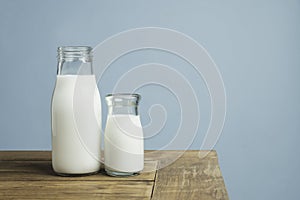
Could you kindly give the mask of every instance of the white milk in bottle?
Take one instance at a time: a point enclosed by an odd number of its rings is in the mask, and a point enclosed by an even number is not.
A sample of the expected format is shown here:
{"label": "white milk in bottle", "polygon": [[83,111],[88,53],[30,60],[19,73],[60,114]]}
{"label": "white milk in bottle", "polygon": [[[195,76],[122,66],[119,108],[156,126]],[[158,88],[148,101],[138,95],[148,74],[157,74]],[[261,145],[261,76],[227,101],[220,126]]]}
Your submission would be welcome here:
{"label": "white milk in bottle", "polygon": [[101,114],[101,101],[95,78],[92,72],[91,55],[90,57],[91,47],[61,47],[58,49],[59,55],[58,73],[55,88],[53,93],[51,110],[52,116],[52,165],[55,172],[60,175],[78,175],[96,173],[100,168],[100,158]]}
{"label": "white milk in bottle", "polygon": [[144,164],[144,147],[143,132],[142,127],[138,113],[138,103],[141,95],[135,94],[111,94],[106,96],[106,100],[108,107],[108,114],[106,126],[105,130],[104,143],[104,151],[105,169],[108,175],[115,176],[128,176],[137,174],[143,170]]}

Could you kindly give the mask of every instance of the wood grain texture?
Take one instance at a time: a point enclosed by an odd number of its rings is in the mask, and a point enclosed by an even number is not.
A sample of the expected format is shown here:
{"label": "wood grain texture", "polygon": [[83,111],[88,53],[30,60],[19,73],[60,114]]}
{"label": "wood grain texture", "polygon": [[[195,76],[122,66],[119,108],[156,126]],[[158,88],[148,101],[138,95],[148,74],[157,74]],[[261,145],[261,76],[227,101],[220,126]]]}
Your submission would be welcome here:
{"label": "wood grain texture", "polygon": [[[103,169],[97,174],[89,176],[77,177],[64,177],[56,176],[52,170],[51,165],[51,152],[33,151],[8,151],[0,152],[0,199],[122,199],[159,199],[163,200],[174,199],[203,199],[208,200],[213,199],[220,200],[222,199],[227,200],[228,197],[224,182],[218,163],[217,155],[215,151],[200,151],[205,157],[199,158],[199,151],[145,151],[145,171],[138,176],[120,178],[110,177],[104,174]],[[162,169],[156,171],[157,167]]]}
{"label": "wood grain texture", "polygon": [[90,199],[149,199],[151,195],[152,189],[152,182],[144,181],[17,181],[8,181],[0,183],[0,198],[5,199],[85,199],[83,200]]}
{"label": "wood grain texture", "polygon": [[14,161],[12,160],[19,161],[25,160],[28,161],[39,161],[46,160],[50,161],[51,159],[51,152],[49,151],[0,151],[0,161]]}
{"label": "wood grain texture", "polygon": [[[51,165],[51,161],[0,161],[0,181],[36,181],[40,180],[55,181],[64,181],[68,180],[73,181],[85,180],[89,181],[94,180],[124,180],[124,177],[113,177],[107,176],[102,168],[98,174],[88,176],[74,177],[63,177],[55,175],[52,169]],[[126,177],[126,180],[137,180],[154,181],[157,165],[157,161],[145,161],[144,172],[137,176]]]}
{"label": "wood grain texture", "polygon": [[185,153],[175,162],[168,166],[157,171],[155,184],[152,199],[194,199],[217,200],[228,200],[228,195],[225,186],[223,178],[218,164],[217,155],[215,151],[207,152],[206,156],[202,158],[199,158],[199,151],[190,151]]}

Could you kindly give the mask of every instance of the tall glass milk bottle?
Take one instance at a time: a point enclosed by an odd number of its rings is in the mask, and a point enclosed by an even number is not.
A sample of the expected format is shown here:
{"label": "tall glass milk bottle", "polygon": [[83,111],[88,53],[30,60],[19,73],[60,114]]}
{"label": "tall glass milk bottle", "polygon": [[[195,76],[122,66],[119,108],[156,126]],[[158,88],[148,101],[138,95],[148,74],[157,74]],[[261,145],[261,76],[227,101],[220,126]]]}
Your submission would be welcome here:
{"label": "tall glass milk bottle", "polygon": [[52,115],[52,166],[54,171],[59,175],[72,176],[96,173],[100,168],[100,160],[101,150],[100,146],[101,126],[101,100],[92,66],[92,48],[83,46],[58,47],[58,61],[56,85],[53,93],[51,109]]}
{"label": "tall glass milk bottle", "polygon": [[144,164],[144,149],[143,132],[138,111],[138,104],[140,99],[140,95],[136,94],[110,94],[106,96],[106,100],[108,107],[108,113],[107,120],[104,137],[104,153],[105,169],[108,175],[115,176],[129,176],[137,174],[143,170]]}

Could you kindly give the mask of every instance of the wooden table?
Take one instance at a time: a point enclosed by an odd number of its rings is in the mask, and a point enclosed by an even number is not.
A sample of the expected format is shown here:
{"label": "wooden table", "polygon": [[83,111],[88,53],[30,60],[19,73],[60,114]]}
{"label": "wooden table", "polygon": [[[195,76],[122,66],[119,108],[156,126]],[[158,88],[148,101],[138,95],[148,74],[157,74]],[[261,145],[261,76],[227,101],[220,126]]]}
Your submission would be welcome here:
{"label": "wooden table", "polygon": [[[214,199],[229,199],[218,163],[217,155],[215,151],[200,151],[205,157],[199,158],[199,151],[188,151],[184,152],[176,151],[163,151],[157,152],[145,151],[145,172],[137,176],[123,178],[109,177],[102,171],[95,175],[80,177],[61,177],[54,174],[51,167],[51,152],[39,151],[0,151],[0,199],[105,199],[159,199],[163,200],[170,199],[178,199],[182,200],[197,199],[209,200]],[[174,160],[183,153],[183,155],[172,164],[168,164],[169,161]],[[160,167],[167,165],[163,168]],[[162,169],[156,170],[158,168]]]}

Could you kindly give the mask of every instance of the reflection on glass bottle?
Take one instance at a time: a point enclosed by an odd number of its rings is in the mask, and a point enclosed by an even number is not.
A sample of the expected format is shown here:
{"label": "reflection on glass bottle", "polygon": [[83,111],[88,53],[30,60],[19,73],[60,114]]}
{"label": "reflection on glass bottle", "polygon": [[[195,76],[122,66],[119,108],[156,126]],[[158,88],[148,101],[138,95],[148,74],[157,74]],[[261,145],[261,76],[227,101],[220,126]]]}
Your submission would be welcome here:
{"label": "reflection on glass bottle", "polygon": [[96,173],[100,168],[100,157],[101,115],[101,101],[94,74],[93,75],[91,47],[82,47],[74,46],[72,47],[58,47],[58,63],[57,76],[55,88],[53,93],[51,109],[52,119],[52,165],[55,172],[60,175],[78,175]]}
{"label": "reflection on glass bottle", "polygon": [[144,164],[144,149],[143,132],[140,120],[140,116],[138,114],[138,104],[140,99],[140,95],[136,94],[110,94],[106,96],[106,100],[108,107],[108,113],[106,126],[105,130],[104,149],[105,169],[108,175],[115,176],[128,176],[137,174],[143,170]]}

